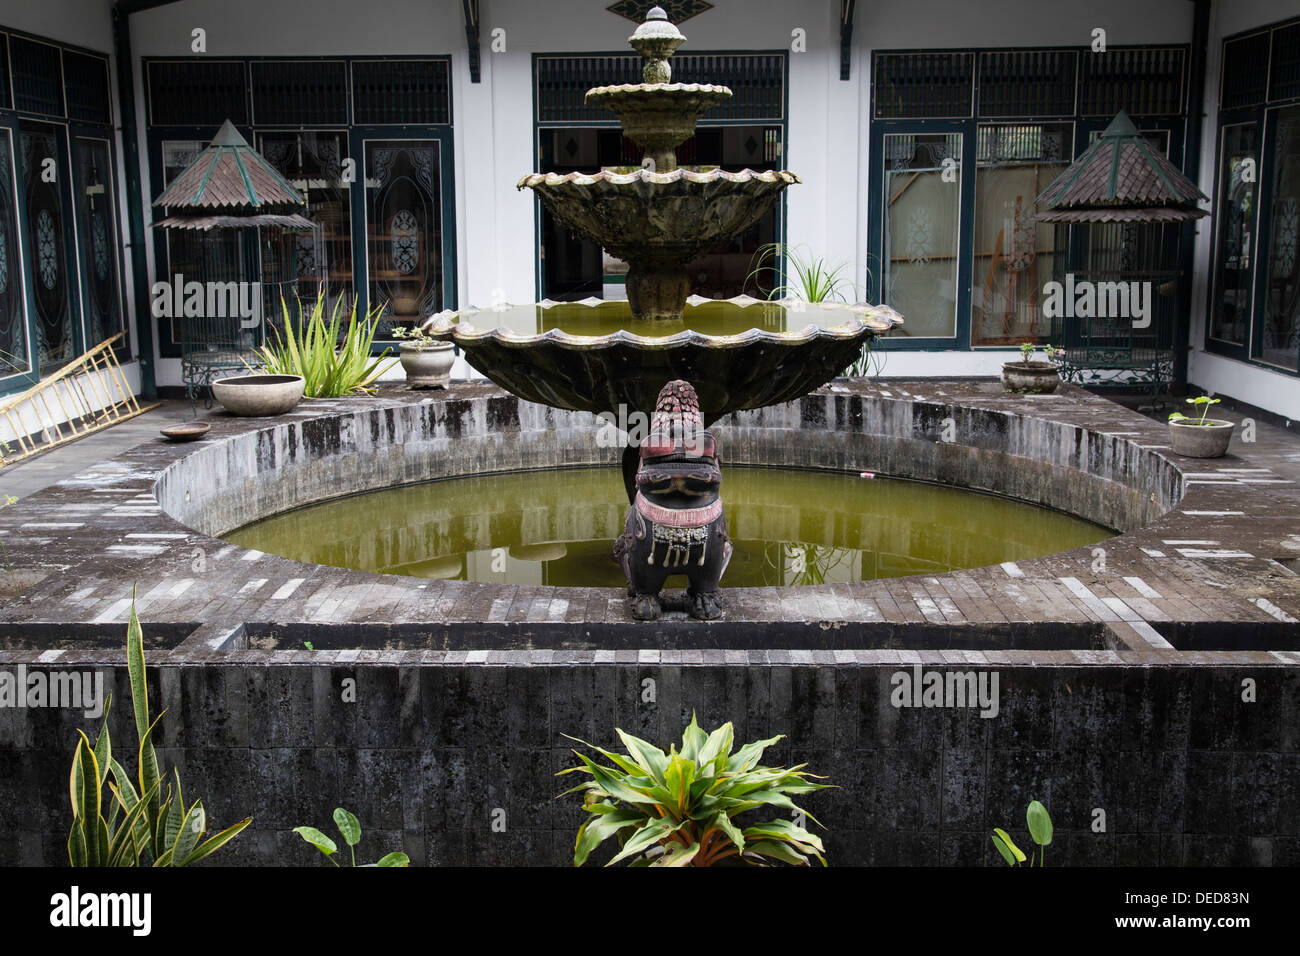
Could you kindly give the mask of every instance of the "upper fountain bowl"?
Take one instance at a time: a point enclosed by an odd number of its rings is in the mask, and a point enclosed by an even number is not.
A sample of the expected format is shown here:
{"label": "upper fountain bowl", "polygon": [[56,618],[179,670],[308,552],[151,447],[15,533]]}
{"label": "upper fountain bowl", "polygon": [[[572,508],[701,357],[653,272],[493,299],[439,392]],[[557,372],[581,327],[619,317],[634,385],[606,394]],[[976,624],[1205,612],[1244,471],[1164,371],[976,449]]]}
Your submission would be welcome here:
{"label": "upper fountain bowl", "polygon": [[677,378],[690,381],[696,389],[704,417],[710,422],[730,412],[789,401],[828,382],[856,360],[871,340],[903,323],[900,315],[887,306],[759,300],[745,296],[720,301],[691,296],[678,320],[633,324],[628,302],[591,299],[580,302],[552,302],[438,313],[426,323],[431,336],[459,344],[470,365],[513,394],[533,402],[582,411],[652,410],[662,385]]}

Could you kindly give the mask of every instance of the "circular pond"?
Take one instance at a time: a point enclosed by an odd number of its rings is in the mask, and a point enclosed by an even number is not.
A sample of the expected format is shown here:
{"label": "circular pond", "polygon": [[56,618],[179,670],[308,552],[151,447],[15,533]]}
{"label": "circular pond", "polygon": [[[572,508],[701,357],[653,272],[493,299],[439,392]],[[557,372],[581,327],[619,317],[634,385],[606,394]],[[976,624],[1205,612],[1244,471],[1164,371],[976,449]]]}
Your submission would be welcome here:
{"label": "circular pond", "polygon": [[[616,587],[625,583],[610,551],[622,528],[628,504],[617,468],[579,468],[457,478],[343,497],[266,518],[224,535],[235,544],[305,562],[402,575],[513,584]],[[724,471],[723,498],[735,552],[722,584],[728,587],[821,584],[933,573],[1027,559],[1091,544],[1112,536],[1113,532],[1079,518],[1010,499],[928,483],[833,473],[731,466]]]}

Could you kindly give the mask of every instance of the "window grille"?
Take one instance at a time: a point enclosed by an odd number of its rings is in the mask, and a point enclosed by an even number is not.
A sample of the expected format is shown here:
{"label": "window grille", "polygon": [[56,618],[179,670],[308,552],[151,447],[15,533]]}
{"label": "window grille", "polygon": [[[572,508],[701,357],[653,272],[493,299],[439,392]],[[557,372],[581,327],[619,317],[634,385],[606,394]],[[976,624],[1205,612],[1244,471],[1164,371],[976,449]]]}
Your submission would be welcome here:
{"label": "window grille", "polygon": [[346,125],[348,121],[347,65],[341,61],[252,61],[251,72],[253,96],[253,122],[260,125]]}

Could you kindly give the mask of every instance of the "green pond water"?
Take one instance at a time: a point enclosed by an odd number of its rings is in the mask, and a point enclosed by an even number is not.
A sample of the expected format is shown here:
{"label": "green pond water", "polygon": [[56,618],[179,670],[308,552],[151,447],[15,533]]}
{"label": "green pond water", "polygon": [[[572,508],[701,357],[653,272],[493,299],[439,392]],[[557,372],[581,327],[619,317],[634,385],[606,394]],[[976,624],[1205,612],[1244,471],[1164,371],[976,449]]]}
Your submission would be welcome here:
{"label": "green pond water", "polygon": [[736,335],[754,328],[770,332],[798,331],[810,325],[826,328],[842,325],[861,313],[851,307],[800,303],[802,309],[766,302],[745,306],[721,300],[685,306],[681,320],[634,321],[627,301],[610,300],[596,305],[561,303],[544,308],[535,304],[507,306],[499,309],[486,309],[461,316],[459,321],[484,331],[502,328],[519,335],[537,335],[557,328],[575,335],[603,336],[625,329],[644,337],[664,337],[690,330],[713,336]]}
{"label": "green pond water", "polygon": [[[620,587],[626,582],[610,554],[615,537],[621,533],[628,506],[619,470],[585,468],[460,478],[355,495],[270,517],[224,536],[238,545],[311,563],[421,577],[518,584]],[[1075,517],[1007,499],[925,483],[830,473],[732,466],[724,469],[722,494],[735,551],[722,583],[730,587],[832,583],[938,572],[1021,560],[1091,544],[1112,536],[1113,532]]]}

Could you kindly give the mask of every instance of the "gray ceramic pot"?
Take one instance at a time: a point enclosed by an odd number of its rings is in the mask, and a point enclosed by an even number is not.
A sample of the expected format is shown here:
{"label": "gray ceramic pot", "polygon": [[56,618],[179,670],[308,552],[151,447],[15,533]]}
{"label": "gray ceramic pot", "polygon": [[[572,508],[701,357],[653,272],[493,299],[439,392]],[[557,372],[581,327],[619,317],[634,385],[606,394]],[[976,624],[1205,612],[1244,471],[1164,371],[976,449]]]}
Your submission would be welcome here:
{"label": "gray ceramic pot", "polygon": [[305,381],[302,376],[255,374],[215,380],[212,383],[213,396],[230,414],[247,417],[261,417],[278,415],[292,410],[304,396]]}
{"label": "gray ceramic pot", "polygon": [[439,341],[418,345],[408,342],[401,342],[399,357],[410,388],[447,388],[450,383],[450,372],[455,360],[453,343]]}
{"label": "gray ceramic pot", "polygon": [[1033,394],[1046,394],[1054,392],[1060,383],[1058,368],[1054,363],[1042,362],[1009,362],[1002,365],[1002,381],[1005,388],[1009,391]]}
{"label": "gray ceramic pot", "polygon": [[1227,450],[1234,427],[1234,423],[1220,420],[1207,419],[1204,425],[1193,424],[1185,421],[1177,422],[1168,422],[1172,448],[1177,455],[1194,458],[1215,458],[1223,456]]}

